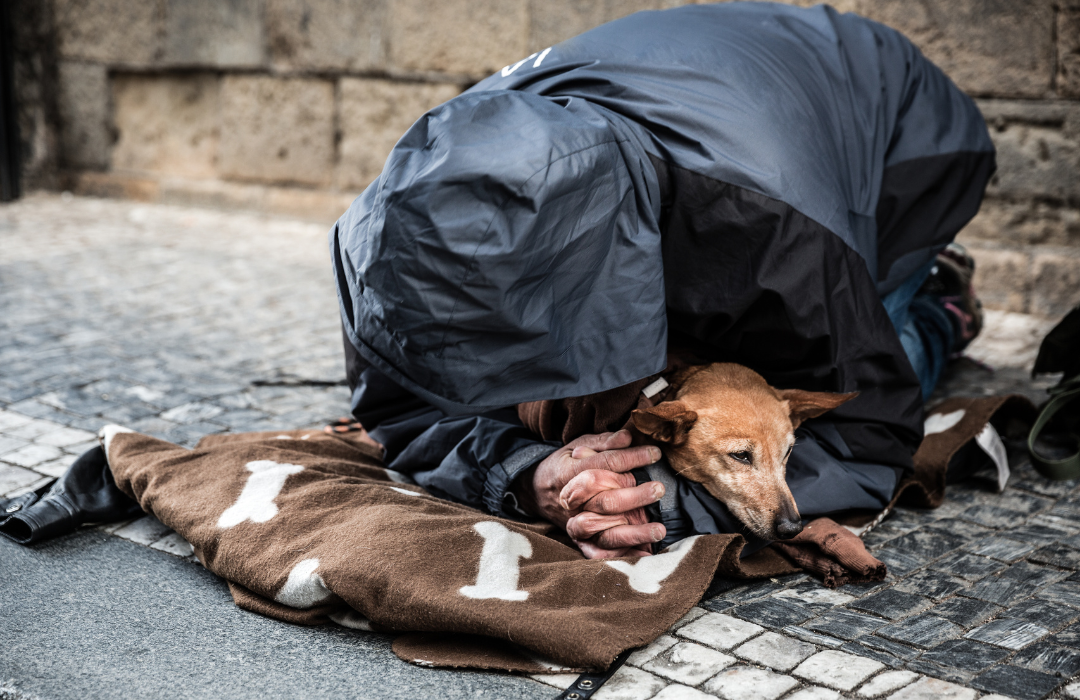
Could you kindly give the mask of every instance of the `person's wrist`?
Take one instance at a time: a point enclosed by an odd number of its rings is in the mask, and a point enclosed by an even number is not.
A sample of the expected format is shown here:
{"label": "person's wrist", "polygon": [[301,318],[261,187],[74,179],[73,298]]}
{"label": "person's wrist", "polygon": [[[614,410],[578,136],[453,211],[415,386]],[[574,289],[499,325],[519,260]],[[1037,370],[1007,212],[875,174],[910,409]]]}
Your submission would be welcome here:
{"label": "person's wrist", "polygon": [[534,485],[534,481],[537,465],[533,465],[519,473],[510,484],[509,490],[513,495],[520,510],[532,517],[540,517]]}

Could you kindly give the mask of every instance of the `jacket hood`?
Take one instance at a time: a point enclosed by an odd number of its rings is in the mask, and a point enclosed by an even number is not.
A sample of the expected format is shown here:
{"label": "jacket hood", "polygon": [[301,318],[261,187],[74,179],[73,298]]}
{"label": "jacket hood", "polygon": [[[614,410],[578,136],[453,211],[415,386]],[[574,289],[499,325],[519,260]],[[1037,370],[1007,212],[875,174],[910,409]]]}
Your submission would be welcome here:
{"label": "jacket hood", "polygon": [[584,395],[620,386],[662,370],[666,360],[667,327],[659,229],[659,189],[639,133],[620,116],[579,98],[553,98],[515,91],[465,93],[424,115],[394,147],[381,175],[354,203],[333,229],[330,242],[346,335],[363,357],[400,385],[450,413],[476,412],[526,401]]}

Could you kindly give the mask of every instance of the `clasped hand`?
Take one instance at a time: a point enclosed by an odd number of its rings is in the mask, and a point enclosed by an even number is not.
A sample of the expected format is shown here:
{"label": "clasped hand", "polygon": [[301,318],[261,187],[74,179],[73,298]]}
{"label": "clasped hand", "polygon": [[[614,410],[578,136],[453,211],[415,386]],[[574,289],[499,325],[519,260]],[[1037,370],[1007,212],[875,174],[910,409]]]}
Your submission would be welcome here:
{"label": "clasped hand", "polygon": [[519,477],[514,489],[520,504],[530,513],[564,528],[586,557],[591,559],[650,555],[652,543],[662,540],[667,530],[661,523],[649,523],[644,507],[657,501],[664,495],[664,486],[659,482],[649,482],[638,485],[630,470],[657,462],[661,456],[659,448],[652,446],[631,447],[631,437],[628,431],[623,430],[613,433],[582,436],[552,453],[530,472]]}

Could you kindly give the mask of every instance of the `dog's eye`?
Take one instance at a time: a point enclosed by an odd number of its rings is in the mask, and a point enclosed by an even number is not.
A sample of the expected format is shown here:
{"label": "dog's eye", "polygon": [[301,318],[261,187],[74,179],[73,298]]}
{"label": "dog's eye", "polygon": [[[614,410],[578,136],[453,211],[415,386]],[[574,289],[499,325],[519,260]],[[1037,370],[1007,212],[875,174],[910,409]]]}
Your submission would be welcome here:
{"label": "dog's eye", "polygon": [[729,456],[738,461],[745,464],[750,465],[752,462],[752,454],[748,451],[738,451],[740,452],[729,453]]}

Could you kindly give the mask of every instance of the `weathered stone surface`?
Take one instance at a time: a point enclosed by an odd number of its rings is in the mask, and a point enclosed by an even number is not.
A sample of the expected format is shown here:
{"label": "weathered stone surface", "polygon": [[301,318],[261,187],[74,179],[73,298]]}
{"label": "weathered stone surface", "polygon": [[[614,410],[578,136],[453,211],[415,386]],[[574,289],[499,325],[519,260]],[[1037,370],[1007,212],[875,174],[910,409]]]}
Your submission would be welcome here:
{"label": "weathered stone surface", "polygon": [[895,620],[923,610],[931,605],[931,601],[923,596],[892,589],[888,589],[850,603],[849,607],[872,613],[891,620]]}
{"label": "weathered stone surface", "polygon": [[601,24],[644,10],[658,10],[688,4],[685,0],[529,0],[529,51],[537,51],[575,36]]}
{"label": "weathered stone surface", "polygon": [[976,262],[973,284],[984,306],[1008,311],[1026,313],[1028,309],[1028,300],[1030,293],[1030,262],[1028,254],[1007,250],[1000,250],[971,246],[969,250]]}
{"label": "weathered stone surface", "polygon": [[940,618],[928,613],[882,628],[875,633],[880,636],[924,649],[933,647],[945,640],[959,636],[963,630],[947,620]]}
{"label": "weathered stone surface", "polygon": [[378,69],[385,66],[386,43],[385,28],[386,0],[278,0],[269,0],[266,6],[267,33],[272,64],[278,68],[352,71]]}
{"label": "weathered stone surface", "polygon": [[146,171],[194,178],[215,178],[219,135],[218,117],[219,105],[219,78],[213,74],[186,74],[177,75],[151,76],[136,74],[115,76],[112,81],[113,110],[117,141],[111,152],[112,169]]}
{"label": "weathered stone surface", "polygon": [[767,632],[746,643],[734,650],[735,655],[740,658],[765,667],[781,671],[787,671],[793,668],[803,660],[814,653],[815,649],[813,645],[771,632]]}
{"label": "weathered stone surface", "polygon": [[[646,700],[653,697],[656,693],[666,686],[667,682],[653,675],[632,667],[624,666],[615,673],[593,697],[599,700]],[[569,687],[569,683],[563,688]]]}
{"label": "weathered stone surface", "polygon": [[160,58],[163,51],[162,41],[164,18],[164,0],[147,0],[143,2],[130,2],[126,0],[57,0],[53,3],[58,48],[61,56],[71,59],[81,59],[129,65],[151,64]]}
{"label": "weathered stone surface", "polygon": [[756,635],[765,630],[758,625],[735,618],[728,615],[716,613],[708,613],[678,630],[677,635],[717,648],[727,650]]}
{"label": "weathered stone surface", "polygon": [[1080,651],[1044,642],[1040,642],[1032,645],[1020,652],[1012,659],[1012,663],[1034,670],[1070,678],[1080,671]]}
{"label": "weathered stone surface", "polygon": [[1033,279],[1031,301],[1031,311],[1038,314],[1055,317],[1063,315],[1080,302],[1080,255],[1070,255],[1046,253],[1033,255]]}
{"label": "weathered stone surface", "polygon": [[408,84],[376,79],[343,78],[340,82],[339,121],[341,136],[337,177],[339,186],[343,188],[363,188],[381,172],[387,157],[395,144],[414,122],[428,110],[456,96],[461,90],[454,84]]}
{"label": "weathered stone surface", "polygon": [[867,658],[855,656],[834,650],[825,650],[807,659],[794,670],[794,675],[812,682],[843,691],[850,691],[871,675],[885,667],[882,663]]}
{"label": "weathered stone surface", "polygon": [[990,602],[957,596],[935,607],[933,611],[934,615],[948,620],[966,628],[982,622],[999,613],[1003,608]]}
{"label": "weathered stone surface", "polygon": [[108,165],[109,151],[112,142],[109,125],[109,88],[106,68],[100,65],[85,63],[61,62],[59,66],[60,93],[57,99],[61,124],[61,156],[63,164],[69,167],[103,169]]}
{"label": "weathered stone surface", "polygon": [[221,137],[219,169],[223,176],[241,179],[277,182],[295,182],[324,186],[330,183],[334,166],[333,87],[329,81],[314,79],[280,79],[262,76],[229,75],[223,79],[221,89]]}
{"label": "weathered stone surface", "polygon": [[997,152],[998,170],[992,178],[987,190],[989,195],[1014,198],[1045,197],[1073,201],[1080,200],[1080,145],[1075,138],[1069,138],[1058,125],[1013,123],[1001,128],[990,129]]}
{"label": "weathered stone surface", "polygon": [[976,691],[949,682],[931,678],[922,678],[916,682],[889,696],[889,700],[974,700],[977,695]]}
{"label": "weathered stone surface", "polygon": [[525,57],[528,21],[526,0],[448,0],[434,4],[423,0],[398,0],[390,5],[388,18],[389,32],[389,65],[396,70],[420,72],[440,72],[481,77]]}
{"label": "weathered stone surface", "polygon": [[689,642],[680,642],[656,657],[643,666],[643,669],[674,681],[695,686],[735,662],[733,657],[703,646]]}
{"label": "weathered stone surface", "polygon": [[244,68],[261,67],[265,62],[265,45],[262,0],[166,0],[164,61],[169,64],[188,66],[192,65],[225,68]]}
{"label": "weathered stone surface", "polygon": [[915,3],[904,0],[843,0],[834,4],[841,11],[854,11],[900,30],[966,92],[983,95],[1042,97],[1050,90],[1054,59],[1053,26],[1055,19],[1051,3],[1040,0],[1006,3],[989,0],[962,0],[954,2]]}
{"label": "weathered stone surface", "polygon": [[919,675],[908,671],[897,670],[881,673],[858,690],[858,697],[873,698],[891,691],[897,690],[913,682]]}
{"label": "weathered stone surface", "polygon": [[999,693],[1008,697],[1020,700],[1035,700],[1043,697],[1059,685],[1060,680],[1051,675],[1006,664],[992,668],[974,679],[972,685],[976,688],[987,691]]}
{"label": "weathered stone surface", "polygon": [[1000,618],[975,629],[964,636],[966,638],[984,642],[1008,649],[1018,650],[1050,633],[1046,628],[1026,621],[1007,618]]}
{"label": "weathered stone surface", "polygon": [[1057,86],[1059,94],[1063,97],[1074,98],[1080,98],[1080,5],[1069,3],[1062,3],[1058,10],[1057,23]]}
{"label": "weathered stone surface", "polygon": [[771,672],[767,670],[744,666],[737,666],[723,671],[706,683],[704,689],[727,700],[774,700],[798,685],[798,681],[793,678]]}
{"label": "weathered stone surface", "polygon": [[1014,202],[997,199],[987,199],[983,203],[978,214],[960,233],[958,240],[964,243],[990,241],[1014,246],[1046,244],[1055,245],[1080,246],[1080,209],[1036,200],[1025,200]]}
{"label": "weathered stone surface", "polygon": [[743,619],[775,629],[797,624],[803,622],[816,614],[813,610],[791,600],[768,598],[739,606],[730,612]]}
{"label": "weathered stone surface", "polygon": [[1009,654],[1007,650],[967,639],[949,640],[926,652],[921,656],[920,660],[933,662],[946,667],[950,667],[976,673],[980,672],[1001,660]]}
{"label": "weathered stone surface", "polygon": [[[684,685],[676,684],[666,686],[658,695],[653,696],[653,700],[713,700],[715,696],[710,695],[693,688]],[[602,687],[595,697],[599,700],[600,696],[604,689]]]}

